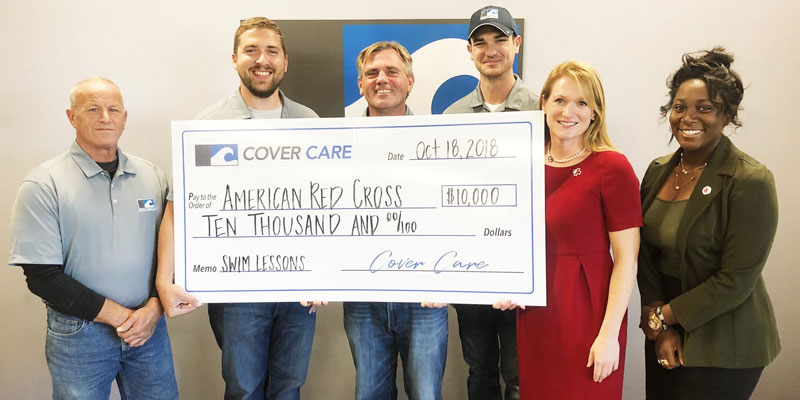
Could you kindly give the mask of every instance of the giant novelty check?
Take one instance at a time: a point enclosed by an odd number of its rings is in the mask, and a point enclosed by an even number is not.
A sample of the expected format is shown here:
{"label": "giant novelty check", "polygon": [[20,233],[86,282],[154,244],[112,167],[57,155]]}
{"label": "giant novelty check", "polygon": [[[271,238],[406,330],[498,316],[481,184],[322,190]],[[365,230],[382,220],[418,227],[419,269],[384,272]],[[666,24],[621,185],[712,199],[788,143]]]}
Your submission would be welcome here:
{"label": "giant novelty check", "polygon": [[175,233],[175,282],[204,302],[296,301],[300,300],[441,302],[482,304],[508,298],[527,305],[545,305],[543,114],[539,111],[469,115],[217,121],[176,121],[172,123]]}

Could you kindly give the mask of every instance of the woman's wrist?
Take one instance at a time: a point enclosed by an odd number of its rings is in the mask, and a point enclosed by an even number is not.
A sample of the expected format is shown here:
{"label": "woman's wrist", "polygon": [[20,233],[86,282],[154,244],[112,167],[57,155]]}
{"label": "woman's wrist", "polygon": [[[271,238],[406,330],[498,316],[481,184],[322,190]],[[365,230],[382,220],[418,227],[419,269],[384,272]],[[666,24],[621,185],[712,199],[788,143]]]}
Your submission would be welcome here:
{"label": "woman's wrist", "polygon": [[601,328],[599,332],[598,333],[597,338],[605,340],[618,340],[619,334],[619,329],[607,328],[605,326],[601,326]]}
{"label": "woman's wrist", "polygon": [[669,303],[662,306],[661,309],[664,319],[667,325],[674,325],[678,323],[677,319],[672,311],[671,304],[670,305]]}

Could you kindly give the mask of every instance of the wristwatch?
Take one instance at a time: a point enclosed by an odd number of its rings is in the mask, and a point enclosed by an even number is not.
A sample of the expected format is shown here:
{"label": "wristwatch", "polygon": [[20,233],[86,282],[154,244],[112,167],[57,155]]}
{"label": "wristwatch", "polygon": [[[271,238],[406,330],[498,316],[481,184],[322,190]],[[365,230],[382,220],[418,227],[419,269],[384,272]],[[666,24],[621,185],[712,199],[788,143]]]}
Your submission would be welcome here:
{"label": "wristwatch", "polygon": [[653,330],[659,332],[668,330],[668,326],[664,320],[664,316],[662,312],[662,307],[658,305],[654,310],[650,311],[648,318],[648,326]]}

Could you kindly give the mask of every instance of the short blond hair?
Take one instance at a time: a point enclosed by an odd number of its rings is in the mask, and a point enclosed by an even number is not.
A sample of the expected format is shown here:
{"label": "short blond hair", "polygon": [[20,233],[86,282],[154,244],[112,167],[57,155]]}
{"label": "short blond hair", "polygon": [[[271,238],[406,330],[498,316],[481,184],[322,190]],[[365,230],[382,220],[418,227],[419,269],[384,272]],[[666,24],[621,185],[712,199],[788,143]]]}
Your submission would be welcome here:
{"label": "short blond hair", "polygon": [[372,44],[361,51],[356,60],[358,75],[358,79],[361,79],[363,72],[363,68],[366,62],[372,58],[374,54],[384,50],[395,50],[400,57],[402,61],[405,74],[409,77],[413,77],[413,60],[406,48],[397,42],[393,41],[380,41]]}
{"label": "short blond hair", "polygon": [[[605,99],[604,90],[599,75],[595,69],[587,63],[579,61],[567,61],[555,67],[548,76],[542,88],[541,92],[540,110],[551,94],[555,83],[563,77],[571,78],[578,86],[581,94],[594,112],[594,118],[590,123],[584,136],[584,144],[590,151],[597,151],[616,150],[608,134],[605,122]],[[549,142],[550,138],[548,134],[545,141]]]}

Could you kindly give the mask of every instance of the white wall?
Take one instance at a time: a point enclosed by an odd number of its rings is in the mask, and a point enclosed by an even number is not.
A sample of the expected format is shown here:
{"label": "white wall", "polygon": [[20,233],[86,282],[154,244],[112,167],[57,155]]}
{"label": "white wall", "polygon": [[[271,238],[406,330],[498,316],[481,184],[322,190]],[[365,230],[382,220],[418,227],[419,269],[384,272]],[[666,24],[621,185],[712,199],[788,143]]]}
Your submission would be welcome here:
{"label": "white wall", "polygon": [[[341,2],[279,2],[256,1],[212,2],[210,8],[197,1],[20,1],[3,0],[0,22],[0,135],[4,145],[0,150],[0,212],[9,215],[16,190],[23,176],[38,163],[66,150],[74,135],[64,114],[70,85],[88,76],[104,75],[121,86],[130,118],[121,144],[126,151],[144,156],[169,170],[169,120],[190,118],[199,110],[231,92],[238,80],[229,63],[233,35],[239,19],[262,15],[275,19],[329,19],[468,18],[484,1],[437,2],[413,0],[379,3],[346,0]],[[508,0],[503,3],[516,18],[525,18],[525,79],[530,86],[538,88],[553,65],[568,59],[580,59],[595,65],[602,75],[607,95],[609,127],[615,142],[627,155],[640,177],[650,159],[670,151],[667,126],[659,122],[658,108],[666,99],[665,77],[679,65],[681,53],[723,44],[738,56],[734,66],[747,85],[741,118],[745,125],[732,136],[736,145],[769,166],[775,174],[782,214],[773,251],[764,274],[776,310],[784,351],[765,371],[754,397],[764,399],[792,398],[800,395],[800,381],[795,379],[800,362],[800,316],[793,310],[800,258],[794,246],[800,220],[795,204],[800,192],[795,166],[800,140],[793,124],[800,91],[800,30],[795,20],[800,8],[795,2],[775,0],[747,1],[575,1]],[[27,291],[21,271],[15,267],[0,268],[0,318],[5,324],[0,336],[0,392],[7,398],[45,398],[50,396],[49,376],[44,359],[44,306]],[[180,389],[184,399],[221,398],[223,384],[219,375],[219,353],[208,326],[205,309],[169,322]],[[311,368],[303,399],[352,399],[353,368],[341,323],[341,306],[333,305],[320,311]],[[635,298],[631,307],[625,399],[643,399],[643,341],[636,325],[639,313]],[[445,398],[465,399],[465,372],[452,314]],[[0,224],[0,243],[8,243],[8,223]]]}

